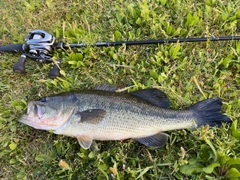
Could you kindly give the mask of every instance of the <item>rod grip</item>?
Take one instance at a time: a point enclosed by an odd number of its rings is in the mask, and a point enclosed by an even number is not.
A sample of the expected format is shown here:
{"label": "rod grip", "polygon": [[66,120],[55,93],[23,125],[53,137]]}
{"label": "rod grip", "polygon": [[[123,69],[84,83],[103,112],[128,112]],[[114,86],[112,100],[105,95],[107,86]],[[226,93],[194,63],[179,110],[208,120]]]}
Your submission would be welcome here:
{"label": "rod grip", "polygon": [[24,52],[25,51],[24,44],[14,44],[10,45],[0,46],[0,52]]}

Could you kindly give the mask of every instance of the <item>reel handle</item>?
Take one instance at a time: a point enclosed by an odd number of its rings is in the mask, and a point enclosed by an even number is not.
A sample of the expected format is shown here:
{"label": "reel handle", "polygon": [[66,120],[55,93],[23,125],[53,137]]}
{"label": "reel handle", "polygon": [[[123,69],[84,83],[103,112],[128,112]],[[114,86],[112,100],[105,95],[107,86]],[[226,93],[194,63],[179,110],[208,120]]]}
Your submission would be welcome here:
{"label": "reel handle", "polygon": [[52,69],[50,70],[49,75],[50,78],[54,78],[60,76],[60,71],[59,67],[55,64],[54,64]]}
{"label": "reel handle", "polygon": [[17,63],[14,65],[13,70],[14,72],[21,73],[25,73],[26,72],[25,69],[26,55],[22,54],[19,59]]}

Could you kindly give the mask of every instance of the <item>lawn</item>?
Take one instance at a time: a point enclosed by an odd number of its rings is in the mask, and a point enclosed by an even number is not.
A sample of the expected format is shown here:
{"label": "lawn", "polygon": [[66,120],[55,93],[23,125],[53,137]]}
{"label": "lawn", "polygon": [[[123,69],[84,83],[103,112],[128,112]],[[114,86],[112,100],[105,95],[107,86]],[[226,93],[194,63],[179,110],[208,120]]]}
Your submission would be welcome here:
{"label": "lawn", "polygon": [[[0,105],[0,178],[5,179],[149,179],[224,179],[237,180],[240,176],[240,76],[240,41],[208,42],[164,44],[154,45],[107,47],[86,47],[77,49],[59,50],[55,51],[53,59],[61,60],[61,76],[54,79],[47,77],[52,65],[40,63],[28,59],[26,63],[26,74],[18,74],[13,72],[12,68],[19,58],[21,54],[1,53],[0,64],[0,92],[1,96]],[[112,1],[108,0],[85,1],[75,0],[64,1],[50,0],[37,1],[33,0],[0,0],[0,45],[23,43],[25,38],[30,31],[36,29],[42,29],[54,35],[57,42],[91,44],[95,42],[178,38],[232,36],[240,35],[240,1],[201,0],[139,0],[135,1],[127,0]],[[110,84],[129,91],[153,87],[160,89],[167,94],[171,102],[171,107],[175,109],[183,109],[203,99],[214,97],[220,97],[223,101],[223,113],[227,115],[232,119],[233,123],[217,128],[201,127],[196,130],[183,130],[168,132],[170,137],[167,145],[159,149],[148,148],[133,140],[98,142],[99,151],[82,150],[75,138],[57,135],[46,131],[36,130],[18,122],[19,117],[26,112],[28,100],[69,91],[85,89],[91,89],[100,84]]]}

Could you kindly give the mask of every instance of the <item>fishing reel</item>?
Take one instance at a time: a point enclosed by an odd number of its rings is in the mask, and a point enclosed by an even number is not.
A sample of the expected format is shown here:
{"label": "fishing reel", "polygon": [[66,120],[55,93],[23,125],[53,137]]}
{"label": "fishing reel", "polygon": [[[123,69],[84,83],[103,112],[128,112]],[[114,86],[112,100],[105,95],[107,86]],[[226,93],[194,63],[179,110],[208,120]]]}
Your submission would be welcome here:
{"label": "fishing reel", "polygon": [[41,30],[34,30],[29,33],[25,39],[25,43],[22,48],[24,53],[21,56],[17,63],[14,65],[13,70],[14,72],[25,73],[25,65],[26,59],[27,57],[36,61],[40,62],[49,63],[54,63],[53,68],[50,70],[49,75],[51,77],[55,77],[60,75],[59,71],[59,67],[60,61],[56,61],[55,64],[54,61],[50,58],[52,58],[54,53],[54,49],[55,37],[45,31]]}

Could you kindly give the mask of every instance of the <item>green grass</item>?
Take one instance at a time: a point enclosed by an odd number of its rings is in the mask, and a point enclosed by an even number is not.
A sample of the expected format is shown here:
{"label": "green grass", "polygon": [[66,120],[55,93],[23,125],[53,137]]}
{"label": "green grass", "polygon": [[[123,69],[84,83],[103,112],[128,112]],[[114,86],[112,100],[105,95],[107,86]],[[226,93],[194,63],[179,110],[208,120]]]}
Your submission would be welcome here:
{"label": "green grass", "polygon": [[[26,63],[27,74],[23,75],[13,73],[12,68],[19,58],[20,54],[13,54],[1,53],[0,66],[1,77],[0,84],[0,146],[0,179],[7,179],[215,179],[238,179],[240,168],[240,125],[240,41],[230,41],[226,42],[211,42],[172,44],[124,47],[111,47],[103,48],[89,47],[55,52],[54,58],[61,59],[61,77],[49,80],[48,75],[51,65],[37,63],[28,59]],[[190,37],[240,35],[240,1],[231,1],[209,0],[204,1],[184,0],[174,0],[132,1],[128,0],[110,1],[105,0],[87,1],[74,0],[68,1],[47,0],[43,1],[25,0],[8,0],[0,2],[1,21],[0,36],[0,44],[23,43],[26,36],[33,29],[43,29],[55,35],[58,42],[62,41],[72,43],[82,42],[89,43],[100,41],[136,40],[149,39],[160,39],[178,37]],[[160,149],[151,149],[143,146],[132,140],[121,142],[116,141],[98,142],[100,150],[96,152],[87,151],[80,148],[75,138],[54,135],[50,132],[36,130],[18,122],[18,118],[25,113],[28,100],[67,91],[94,88],[97,84],[113,84],[120,88],[126,88],[131,91],[143,88],[156,87],[164,91],[169,97],[173,108],[185,108],[196,102],[209,97],[219,97],[224,100],[223,111],[234,121],[233,125],[209,129],[203,127],[195,131],[188,131],[184,130],[169,132],[170,139],[166,146]]]}

